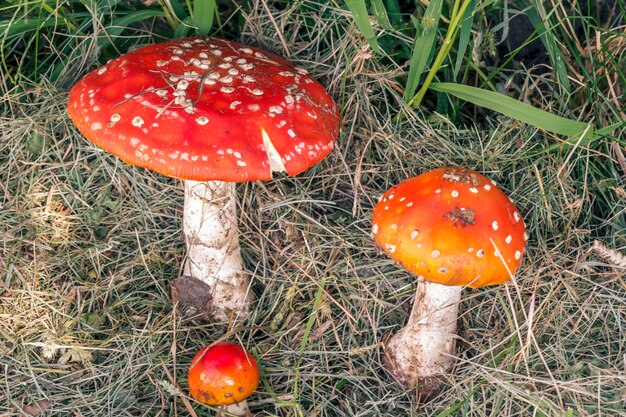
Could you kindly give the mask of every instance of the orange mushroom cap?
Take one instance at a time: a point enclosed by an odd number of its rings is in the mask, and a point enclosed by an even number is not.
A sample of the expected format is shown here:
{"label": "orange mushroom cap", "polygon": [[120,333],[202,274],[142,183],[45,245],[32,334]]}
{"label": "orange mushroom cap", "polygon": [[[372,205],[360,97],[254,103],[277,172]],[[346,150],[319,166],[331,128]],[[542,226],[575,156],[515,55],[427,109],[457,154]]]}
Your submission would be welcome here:
{"label": "orange mushroom cap", "polygon": [[404,181],[388,190],[374,209],[372,222],[375,241],[387,253],[411,272],[429,281],[445,285],[477,287],[507,282],[520,264],[527,237],[521,215],[511,200],[487,177],[466,168],[448,167],[434,170]]}
{"label": "orange mushroom cap", "polygon": [[260,376],[258,365],[252,355],[246,349],[235,343],[227,342],[221,342],[214,345],[205,346],[195,355],[188,373],[188,383],[191,396],[199,402],[212,406],[219,406],[235,404],[246,399],[255,391],[259,384]]}
{"label": "orange mushroom cap", "polygon": [[180,179],[202,181],[217,180],[235,182],[270,179],[273,171],[285,171],[290,175],[296,175],[320,161],[332,151],[339,132],[340,118],[337,106],[322,86],[304,70],[273,54],[237,43],[210,38],[192,38],[175,40],[138,49],[117,58],[84,77],[69,92],[68,113],[79,130],[96,145],[129,163]]}

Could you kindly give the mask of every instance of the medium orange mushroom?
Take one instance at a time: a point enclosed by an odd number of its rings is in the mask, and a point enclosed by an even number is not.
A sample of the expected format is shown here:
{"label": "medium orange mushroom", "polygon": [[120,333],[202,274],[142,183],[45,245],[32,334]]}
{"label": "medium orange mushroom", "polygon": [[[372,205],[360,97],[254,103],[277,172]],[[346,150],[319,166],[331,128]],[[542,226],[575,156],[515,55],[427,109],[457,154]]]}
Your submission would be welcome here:
{"label": "medium orange mushroom", "polygon": [[414,304],[407,326],[388,340],[385,346],[385,360],[387,369],[396,380],[407,388],[418,387],[421,398],[426,399],[439,391],[442,379],[449,371],[454,363],[456,323],[462,287],[468,286],[473,288],[503,283],[511,279],[521,261],[527,237],[521,215],[511,200],[487,177],[466,168],[448,167],[434,170],[404,181],[388,190],[374,209],[372,230],[376,243],[392,258],[418,277],[418,285]]}
{"label": "medium orange mushroom", "polygon": [[214,345],[205,346],[195,355],[188,373],[188,383],[191,396],[197,401],[210,406],[221,407],[221,411],[238,416],[246,416],[250,415],[247,399],[258,387],[260,379],[259,368],[254,358],[246,349],[235,343],[229,342],[221,342]]}

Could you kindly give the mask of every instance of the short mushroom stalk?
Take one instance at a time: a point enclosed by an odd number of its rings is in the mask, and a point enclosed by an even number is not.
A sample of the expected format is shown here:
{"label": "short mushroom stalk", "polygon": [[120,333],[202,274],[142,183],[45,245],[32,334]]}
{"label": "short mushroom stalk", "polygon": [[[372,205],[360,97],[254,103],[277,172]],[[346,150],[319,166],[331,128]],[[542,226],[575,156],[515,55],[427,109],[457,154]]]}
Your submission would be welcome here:
{"label": "short mushroom stalk", "polygon": [[187,258],[184,268],[184,275],[199,279],[211,289],[211,313],[216,320],[234,319],[236,315],[247,315],[250,303],[250,277],[244,272],[238,233],[235,187],[234,183],[215,181],[202,182],[187,180],[185,184],[185,193],[183,215],[183,230],[187,252]]}
{"label": "short mushroom stalk", "polygon": [[244,400],[238,403],[219,407],[219,411],[218,416],[222,416],[225,417],[233,415],[234,416],[245,417],[249,417],[252,415],[249,408],[247,400]]}
{"label": "short mushroom stalk", "polygon": [[458,309],[462,290],[462,286],[447,286],[419,279],[413,307],[407,325],[387,341],[384,348],[386,367],[398,382],[407,387],[417,387],[421,398],[425,399],[431,396],[441,384],[442,376],[448,374],[454,363]]}

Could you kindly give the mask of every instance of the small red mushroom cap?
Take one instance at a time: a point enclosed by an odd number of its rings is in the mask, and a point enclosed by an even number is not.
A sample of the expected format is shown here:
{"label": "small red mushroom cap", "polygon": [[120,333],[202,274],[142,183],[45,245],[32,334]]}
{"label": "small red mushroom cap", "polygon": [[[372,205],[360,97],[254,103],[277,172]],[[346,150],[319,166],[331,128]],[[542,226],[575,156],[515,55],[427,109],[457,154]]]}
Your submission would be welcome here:
{"label": "small red mushroom cap", "polygon": [[340,118],[336,104],[322,86],[302,69],[275,55],[233,42],[209,38],[175,40],[141,48],[115,59],[84,77],[69,92],[68,113],[79,130],[95,144],[131,164],[147,168],[169,176],[187,180],[218,180],[235,182],[270,179],[273,171],[284,171],[291,175],[298,174],[318,162],[331,152],[338,135]]}
{"label": "small red mushroom cap", "polygon": [[511,200],[488,178],[469,169],[452,167],[436,169],[404,181],[388,190],[374,209],[372,224],[375,241],[380,247],[409,271],[430,281],[445,285],[477,287],[502,283],[509,280],[520,264],[527,237],[521,215]]}
{"label": "small red mushroom cap", "polygon": [[205,346],[195,355],[188,373],[188,383],[191,396],[199,402],[212,406],[219,406],[235,404],[247,399],[258,387],[260,379],[259,368],[253,356],[245,349],[236,343],[226,342],[221,342],[214,345]]}

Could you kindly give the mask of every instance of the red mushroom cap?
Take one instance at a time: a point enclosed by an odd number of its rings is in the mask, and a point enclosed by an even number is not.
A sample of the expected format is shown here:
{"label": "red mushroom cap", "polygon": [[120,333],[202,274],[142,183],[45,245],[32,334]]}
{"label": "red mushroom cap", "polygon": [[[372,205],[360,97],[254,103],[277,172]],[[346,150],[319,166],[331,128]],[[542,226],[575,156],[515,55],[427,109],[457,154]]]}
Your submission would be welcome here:
{"label": "red mushroom cap", "polygon": [[84,77],[70,90],[68,112],[78,129],[91,141],[128,163],[150,169],[171,177],[197,181],[218,180],[234,182],[270,179],[273,171],[285,171],[290,175],[298,174],[321,160],[332,150],[338,134],[340,121],[337,106],[321,85],[304,71],[278,56],[233,42],[207,38],[177,40],[141,48],[115,59]]}
{"label": "red mushroom cap", "polygon": [[199,402],[212,406],[219,406],[235,404],[246,399],[255,391],[259,384],[260,376],[258,365],[252,355],[245,349],[236,343],[226,342],[221,342],[214,345],[205,346],[195,355],[188,373],[188,383],[191,396]]}
{"label": "red mushroom cap", "polygon": [[465,168],[439,168],[402,182],[388,190],[375,208],[373,214],[373,234],[378,245],[411,272],[429,281],[451,286],[458,285],[476,287],[507,282],[519,266],[527,239],[524,222],[512,201],[491,181],[483,175]]}

